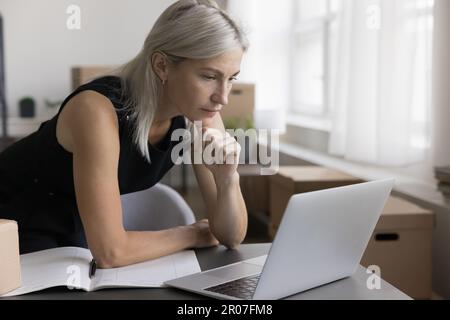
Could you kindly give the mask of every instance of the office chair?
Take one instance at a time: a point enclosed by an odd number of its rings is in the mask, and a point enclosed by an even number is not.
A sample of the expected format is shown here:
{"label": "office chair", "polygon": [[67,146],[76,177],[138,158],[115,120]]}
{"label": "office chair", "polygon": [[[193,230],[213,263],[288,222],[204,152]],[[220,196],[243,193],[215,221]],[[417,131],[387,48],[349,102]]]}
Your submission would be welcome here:
{"label": "office chair", "polygon": [[178,226],[191,224],[195,222],[195,217],[191,209],[185,201],[175,190],[168,186],[159,183],[151,188],[141,191],[129,194],[122,195],[121,198],[124,228],[129,231],[150,231],[166,229]]}

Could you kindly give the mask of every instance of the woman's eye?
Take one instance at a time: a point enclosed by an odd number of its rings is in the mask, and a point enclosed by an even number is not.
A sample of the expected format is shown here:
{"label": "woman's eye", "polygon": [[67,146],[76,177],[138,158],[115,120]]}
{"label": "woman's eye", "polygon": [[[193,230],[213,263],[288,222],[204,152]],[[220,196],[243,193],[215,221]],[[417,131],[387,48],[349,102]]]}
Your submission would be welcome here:
{"label": "woman's eye", "polygon": [[237,77],[234,77],[230,78],[230,81],[232,82],[237,81]]}
{"label": "woman's eye", "polygon": [[214,76],[203,75],[202,77],[207,80],[214,80],[217,78]]}

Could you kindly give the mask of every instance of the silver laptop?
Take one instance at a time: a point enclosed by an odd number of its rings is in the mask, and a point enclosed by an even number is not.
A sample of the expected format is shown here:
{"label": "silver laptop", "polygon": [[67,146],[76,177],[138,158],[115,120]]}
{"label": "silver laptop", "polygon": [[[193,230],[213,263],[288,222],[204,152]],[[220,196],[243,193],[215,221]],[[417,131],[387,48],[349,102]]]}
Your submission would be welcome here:
{"label": "silver laptop", "polygon": [[166,285],[220,299],[238,299],[271,300],[285,297],[350,276],[355,272],[357,268],[394,184],[394,179],[388,179],[295,195],[291,197],[268,255],[258,257],[165,282]]}

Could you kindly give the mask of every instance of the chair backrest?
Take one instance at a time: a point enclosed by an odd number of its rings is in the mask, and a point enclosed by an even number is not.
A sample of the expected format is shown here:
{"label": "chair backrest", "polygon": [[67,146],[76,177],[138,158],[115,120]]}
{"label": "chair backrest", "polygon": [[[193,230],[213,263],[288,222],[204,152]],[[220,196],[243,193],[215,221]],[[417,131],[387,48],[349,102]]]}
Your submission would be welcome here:
{"label": "chair backrest", "polygon": [[191,224],[195,222],[195,217],[191,209],[185,201],[175,190],[168,186],[162,184],[158,184],[146,190],[124,195],[121,196],[124,228],[130,231],[144,231],[161,230],[183,225]]}

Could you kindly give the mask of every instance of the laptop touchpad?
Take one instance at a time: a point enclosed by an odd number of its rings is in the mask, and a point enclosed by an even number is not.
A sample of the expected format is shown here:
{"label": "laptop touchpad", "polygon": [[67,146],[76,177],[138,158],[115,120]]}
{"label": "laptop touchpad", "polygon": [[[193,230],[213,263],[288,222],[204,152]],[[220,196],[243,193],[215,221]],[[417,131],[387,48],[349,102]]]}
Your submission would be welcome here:
{"label": "laptop touchpad", "polygon": [[258,274],[262,271],[262,267],[257,265],[243,262],[236,264],[217,269],[205,272],[207,275],[227,279],[241,278],[242,277]]}

